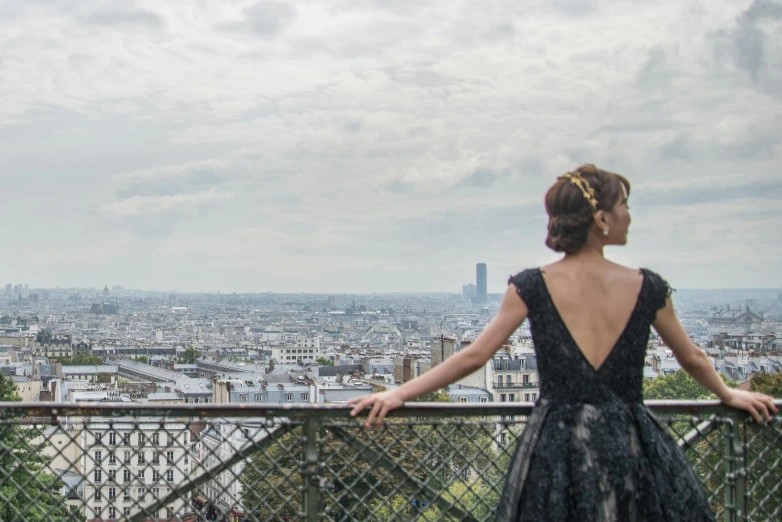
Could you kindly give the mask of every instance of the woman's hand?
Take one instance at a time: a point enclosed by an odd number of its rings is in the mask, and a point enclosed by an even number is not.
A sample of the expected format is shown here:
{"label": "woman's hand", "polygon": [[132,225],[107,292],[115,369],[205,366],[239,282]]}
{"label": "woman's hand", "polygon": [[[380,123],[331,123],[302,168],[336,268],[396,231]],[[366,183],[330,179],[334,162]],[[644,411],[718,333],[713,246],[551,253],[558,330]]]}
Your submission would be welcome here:
{"label": "woman's hand", "polygon": [[348,401],[348,404],[355,405],[350,415],[355,416],[365,409],[370,409],[369,414],[365,423],[365,427],[370,428],[374,420],[377,426],[379,426],[389,411],[400,407],[404,405],[404,401],[396,394],[396,389],[379,393],[375,393]]}
{"label": "woman's hand", "polygon": [[778,408],[773,404],[774,398],[765,394],[735,389],[731,389],[730,394],[723,403],[731,407],[748,411],[757,423],[762,423],[764,417],[766,421],[771,421],[771,415],[778,413]]}

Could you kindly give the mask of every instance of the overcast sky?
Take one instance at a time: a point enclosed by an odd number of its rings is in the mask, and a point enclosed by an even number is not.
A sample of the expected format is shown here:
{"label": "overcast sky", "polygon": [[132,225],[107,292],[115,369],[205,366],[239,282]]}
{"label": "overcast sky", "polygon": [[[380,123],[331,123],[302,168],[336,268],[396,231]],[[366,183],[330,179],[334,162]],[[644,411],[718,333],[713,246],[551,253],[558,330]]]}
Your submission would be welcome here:
{"label": "overcast sky", "polygon": [[128,288],[186,291],[307,292],[458,291],[475,279],[475,262],[487,262],[490,292],[503,292],[509,274],[557,259],[544,245],[546,218],[542,203],[545,190],[558,175],[586,161],[627,175],[633,183],[629,245],[606,250],[611,260],[657,270],[677,288],[782,287],[782,3],[777,0],[625,1],[549,0],[525,1],[386,0],[284,1],[0,1],[0,161],[2,240],[0,279],[33,287],[122,285]]}

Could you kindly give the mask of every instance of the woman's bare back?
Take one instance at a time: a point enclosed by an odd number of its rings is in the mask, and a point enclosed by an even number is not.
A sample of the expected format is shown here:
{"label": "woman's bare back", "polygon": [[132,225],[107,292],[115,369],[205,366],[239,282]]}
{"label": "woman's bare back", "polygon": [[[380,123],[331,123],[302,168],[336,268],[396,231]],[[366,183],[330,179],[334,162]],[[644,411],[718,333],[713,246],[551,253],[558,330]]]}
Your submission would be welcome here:
{"label": "woman's bare back", "polygon": [[640,271],[607,261],[595,263],[568,262],[563,260],[540,268],[545,282],[554,305],[574,341],[586,359],[595,369],[599,369],[610,354],[626,327],[636,306],[643,282],[643,276]]}

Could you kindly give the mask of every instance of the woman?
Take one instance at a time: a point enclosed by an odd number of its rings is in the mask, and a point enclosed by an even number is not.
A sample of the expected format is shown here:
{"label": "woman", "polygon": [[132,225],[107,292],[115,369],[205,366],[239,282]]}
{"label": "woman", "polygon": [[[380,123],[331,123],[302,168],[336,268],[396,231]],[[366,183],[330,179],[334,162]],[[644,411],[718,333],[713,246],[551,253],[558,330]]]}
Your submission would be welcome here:
{"label": "woman", "polygon": [[777,412],[771,397],[727,387],[703,352],[693,344],[675,316],[667,282],[649,269],[633,270],[604,259],[603,246],[625,244],[631,219],[627,202],[631,184],[622,176],[587,165],[560,177],[546,194],[545,203],[549,217],[547,246],[566,255],[560,260],[542,268],[526,270],[511,278],[497,316],[475,342],[434,369],[394,390],[355,399],[352,416],[367,408],[366,427],[381,423],[388,412],[403,405],[405,401],[443,387],[481,368],[525,319],[529,317],[540,371],[541,396],[524,430],[509,469],[497,516],[497,521],[658,521],[663,520],[714,521],[700,483],[680,450],[642,403],[643,363],[651,325],[673,351],[681,367],[728,406],[749,411],[757,423]]}

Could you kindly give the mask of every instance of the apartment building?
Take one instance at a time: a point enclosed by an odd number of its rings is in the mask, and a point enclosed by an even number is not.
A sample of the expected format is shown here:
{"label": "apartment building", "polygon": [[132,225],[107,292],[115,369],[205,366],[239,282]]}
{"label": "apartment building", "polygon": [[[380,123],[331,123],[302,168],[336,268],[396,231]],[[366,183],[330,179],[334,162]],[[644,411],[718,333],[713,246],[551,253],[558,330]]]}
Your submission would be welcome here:
{"label": "apartment building", "polygon": [[174,499],[152,512],[156,503],[177,489],[191,474],[190,447],[192,443],[190,432],[184,423],[160,418],[126,419],[93,418],[86,421],[80,436],[81,456],[80,460],[81,474],[84,478],[83,492],[86,508],[86,521],[108,521],[122,519],[142,511],[151,510],[147,513],[157,520],[171,520],[177,517],[183,517],[191,510],[187,502],[181,498]]}

